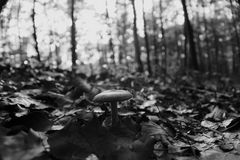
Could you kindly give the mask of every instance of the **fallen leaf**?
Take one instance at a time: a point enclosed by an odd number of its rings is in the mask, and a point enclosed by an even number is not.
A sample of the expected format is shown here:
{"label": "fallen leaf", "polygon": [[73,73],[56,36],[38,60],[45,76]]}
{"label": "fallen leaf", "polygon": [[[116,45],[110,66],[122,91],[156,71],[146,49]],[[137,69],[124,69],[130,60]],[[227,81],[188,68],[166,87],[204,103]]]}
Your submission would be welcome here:
{"label": "fallen leaf", "polygon": [[223,131],[233,132],[237,132],[240,131],[240,117],[236,117],[238,118],[233,119],[229,125],[225,127],[227,128]]}
{"label": "fallen leaf", "polygon": [[41,139],[34,134],[30,131],[28,133],[24,132],[21,132],[16,135],[12,136],[8,136],[0,137],[0,144],[1,142],[0,149],[0,158],[4,160],[30,160],[35,157],[40,155],[44,150],[43,145],[42,147]]}

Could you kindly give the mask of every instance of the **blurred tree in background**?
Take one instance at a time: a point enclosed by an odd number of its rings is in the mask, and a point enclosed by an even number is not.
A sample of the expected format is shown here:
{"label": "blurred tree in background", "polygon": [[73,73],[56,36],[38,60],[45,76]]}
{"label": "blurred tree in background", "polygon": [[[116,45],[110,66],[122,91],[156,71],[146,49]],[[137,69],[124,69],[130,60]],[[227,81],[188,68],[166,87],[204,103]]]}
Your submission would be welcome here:
{"label": "blurred tree in background", "polygon": [[6,4],[8,0],[2,0],[0,3],[0,12],[1,12],[3,8]]}
{"label": "blurred tree in background", "polygon": [[[75,72],[83,72],[89,74],[99,73],[106,69],[117,74],[119,69],[129,72],[143,72],[150,76],[173,75],[179,72],[186,72],[194,70],[211,75],[216,74],[237,75],[240,71],[240,0],[221,0],[217,1],[207,0],[153,0],[149,1],[125,0],[101,0],[97,1],[91,0],[86,1],[68,0],[58,1],[42,0],[44,1],[30,0],[17,1],[11,0],[1,0],[0,5],[0,38],[0,49],[1,63],[5,64],[18,65],[31,62],[35,65],[42,64],[55,68],[71,69]],[[35,58],[39,62],[34,61]]]}
{"label": "blurred tree in background", "polygon": [[35,21],[35,19],[36,11],[35,13],[36,0],[33,0],[32,15],[31,15],[33,26],[33,38],[35,43],[34,46],[35,49],[37,54],[37,59],[40,63],[41,62],[41,58],[38,44],[37,29]]}

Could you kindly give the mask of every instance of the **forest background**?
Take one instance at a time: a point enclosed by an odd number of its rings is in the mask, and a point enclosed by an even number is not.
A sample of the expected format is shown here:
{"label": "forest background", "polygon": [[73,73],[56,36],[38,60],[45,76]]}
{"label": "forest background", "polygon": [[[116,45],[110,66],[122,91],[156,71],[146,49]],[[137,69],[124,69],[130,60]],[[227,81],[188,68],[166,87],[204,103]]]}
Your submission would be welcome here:
{"label": "forest background", "polygon": [[239,0],[222,0],[218,1],[210,0],[193,0],[189,1],[181,0],[153,0],[147,1],[141,0],[137,1],[119,0],[101,0],[97,1],[91,0],[85,1],[75,0],[49,1],[51,0],[38,1],[36,0],[32,1],[28,0],[22,1],[5,0],[1,2],[1,19],[0,28],[1,32],[0,49],[2,62],[18,66],[25,63],[31,63],[35,66],[37,61],[54,68],[70,69],[90,75],[98,73],[104,70],[135,72],[135,71],[144,72],[149,76],[170,75],[191,70],[196,70],[209,75],[223,74],[226,75],[235,75],[239,74],[240,56],[240,42],[239,38],[240,26],[240,19]]}

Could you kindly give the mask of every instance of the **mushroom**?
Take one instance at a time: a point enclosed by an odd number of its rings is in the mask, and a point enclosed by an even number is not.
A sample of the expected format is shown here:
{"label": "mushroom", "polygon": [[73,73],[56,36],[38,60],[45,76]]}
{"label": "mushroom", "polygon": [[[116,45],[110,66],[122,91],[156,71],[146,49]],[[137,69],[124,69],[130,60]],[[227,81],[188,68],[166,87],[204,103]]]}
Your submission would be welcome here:
{"label": "mushroom", "polygon": [[117,102],[124,101],[129,99],[132,98],[132,94],[128,91],[124,90],[106,90],[96,95],[93,99],[94,102],[102,103],[105,102],[109,102],[111,105],[111,113],[112,127],[116,126],[117,125],[119,120],[118,119],[117,106]]}

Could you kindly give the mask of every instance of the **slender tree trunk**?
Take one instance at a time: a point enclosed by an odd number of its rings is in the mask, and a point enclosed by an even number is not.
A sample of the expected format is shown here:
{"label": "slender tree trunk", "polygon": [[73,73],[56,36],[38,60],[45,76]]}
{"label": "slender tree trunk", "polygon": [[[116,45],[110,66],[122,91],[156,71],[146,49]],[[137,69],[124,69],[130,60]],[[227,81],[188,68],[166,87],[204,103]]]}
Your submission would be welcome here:
{"label": "slender tree trunk", "polygon": [[186,22],[184,22],[184,63],[185,69],[188,68],[189,68],[189,60],[188,45],[188,36],[187,31]]}
{"label": "slender tree trunk", "polygon": [[115,4],[117,9],[116,13],[118,17],[119,15],[120,19],[117,19],[116,25],[117,33],[117,37],[119,37],[119,41],[121,42],[118,46],[118,63],[121,64],[122,64],[123,54],[123,48],[124,50],[123,43],[123,36],[124,38],[122,31],[122,25],[121,27],[122,21],[122,15],[124,14],[118,14],[118,11],[121,10],[119,6],[120,6],[119,1],[120,0],[116,0]]}
{"label": "slender tree trunk", "polygon": [[111,57],[112,61],[112,62],[115,66],[116,63],[115,62],[115,55],[114,46],[113,39],[114,38],[110,37],[109,42],[109,46],[111,53],[112,53],[110,57]]}
{"label": "slender tree trunk", "polygon": [[186,1],[185,0],[181,0],[183,8],[185,21],[187,32],[189,37],[188,41],[189,39],[189,46],[191,58],[190,63],[191,68],[197,70],[199,70],[199,66],[198,63],[196,50],[195,45],[194,38],[193,29],[191,23],[189,19],[186,3]]}
{"label": "slender tree trunk", "polygon": [[137,64],[137,71],[139,72],[143,72],[143,65],[141,59],[141,51],[138,37],[137,22],[137,18],[135,6],[135,0],[131,0],[133,11],[134,16],[133,25],[134,42],[135,50],[135,57]]}
{"label": "slender tree trunk", "polygon": [[18,2],[17,17],[17,22],[18,34],[17,32],[18,36],[19,48],[20,57],[21,61],[22,64],[25,59],[25,56],[22,49],[22,43],[21,32],[19,22],[20,13],[21,9],[21,5],[20,0]]}
{"label": "slender tree trunk", "polygon": [[77,58],[76,47],[76,32],[75,17],[74,13],[75,11],[75,0],[71,0],[71,9],[70,7],[71,11],[70,15],[71,17],[71,24],[72,22],[71,27],[71,45],[72,61],[72,72],[75,73],[76,69],[76,62]]}
{"label": "slender tree trunk", "polygon": [[[201,29],[200,24],[201,24],[200,20],[199,13],[197,13],[196,18],[196,22],[198,26],[196,30],[196,38],[197,44],[196,42],[197,46],[198,53],[199,65],[199,70],[203,71],[203,72],[205,71],[205,67],[204,58],[202,50],[202,42],[200,38],[201,34]],[[200,8],[199,4],[198,7],[199,8]]]}
{"label": "slender tree trunk", "polygon": [[124,29],[124,32],[122,36],[122,53],[123,54],[119,55],[119,60],[121,64],[123,58],[126,58],[127,52],[127,48],[126,50],[127,44],[126,31],[128,31]]}
{"label": "slender tree trunk", "polygon": [[123,31],[122,35],[121,36],[121,43],[123,43],[119,45],[119,63],[122,64],[123,59],[126,58],[127,52],[126,54],[127,51],[126,46],[127,48],[126,35],[125,36],[126,32],[125,31],[127,30]]}
{"label": "slender tree trunk", "polygon": [[202,45],[201,47],[202,42],[201,44],[200,33],[199,34],[200,30],[198,30],[197,37],[196,36],[197,40],[197,47],[198,51],[199,55],[198,53],[199,64],[200,68],[199,66],[200,69],[198,70],[204,71],[205,69],[205,67],[202,52]]}
{"label": "slender tree trunk", "polygon": [[106,2],[105,5],[106,13],[105,17],[108,28],[109,42],[109,49],[111,53],[110,57],[112,61],[111,64],[112,62],[115,66],[115,55],[114,46],[112,34],[111,28],[111,24],[109,20],[109,17],[108,4],[107,0],[104,2]]}
{"label": "slender tree trunk", "polygon": [[215,59],[215,71],[218,72],[219,72],[219,38],[217,33],[214,27],[213,22],[212,23],[212,29],[214,41],[214,45]]}
{"label": "slender tree trunk", "polygon": [[212,72],[212,68],[211,55],[209,49],[210,51],[210,48],[208,34],[209,31],[207,22],[205,10],[204,1],[202,0],[202,7],[204,7],[203,16],[204,25],[205,39],[205,44],[206,46],[205,51],[208,57],[206,58],[208,58],[207,61],[208,64],[207,67],[208,65],[207,69],[211,76]]}
{"label": "slender tree trunk", "polygon": [[[6,33],[4,28],[5,26],[4,27],[4,22],[2,20],[2,15],[0,15],[0,36],[1,40],[7,39],[6,38]],[[4,60],[5,58],[5,52],[4,45],[5,47],[5,42],[1,41],[0,46],[2,49],[2,51],[0,53],[2,56]]]}
{"label": "slender tree trunk", "polygon": [[60,54],[60,46],[59,46],[55,44],[55,50],[56,60],[57,64],[56,62],[57,66],[57,68],[59,68],[62,62],[61,58],[59,52]]}
{"label": "slender tree trunk", "polygon": [[231,43],[232,57],[232,72],[234,75],[237,74],[238,70],[236,64],[236,56],[237,58],[236,53],[236,47],[235,47],[233,38],[231,38]]}
{"label": "slender tree trunk", "polygon": [[[48,47],[49,53],[47,59],[49,65],[52,66],[53,66],[53,60],[54,62],[53,55],[53,51],[52,47],[54,43],[54,38],[53,38],[54,36],[52,27],[49,23],[48,28],[49,28],[48,35],[49,40]],[[47,7],[46,9],[47,3],[45,3],[47,2],[43,3],[43,8],[44,16],[46,16],[48,21],[49,21],[48,15],[47,12]],[[20,1],[22,0],[18,0]]]}
{"label": "slender tree trunk", "polygon": [[1,37],[3,41],[2,42],[0,48],[1,46],[3,50],[2,51],[0,54],[2,54],[3,59],[4,61],[7,57],[7,52],[9,52],[5,49],[7,49],[7,45],[10,49],[12,47],[7,44],[11,43],[9,41],[9,35],[7,34],[10,27],[9,28],[10,24],[10,20],[12,19],[12,14],[14,11],[14,7],[12,6],[11,5],[9,13],[4,21],[3,22],[3,17],[0,13],[0,20],[1,26],[0,24],[1,33]]}
{"label": "slender tree trunk", "polygon": [[[213,60],[214,66],[213,64],[214,68],[215,66],[214,71],[219,73],[220,71],[219,67],[220,63],[219,64],[220,60],[220,52],[219,47],[220,49],[219,44],[219,35],[217,30],[217,26],[215,24],[215,20],[213,17],[210,22],[212,23],[210,23],[212,34],[213,34],[212,38],[213,36],[212,40],[213,38],[213,44],[212,48],[214,49],[213,52],[214,50],[213,54],[214,54],[212,58]],[[215,5],[213,11],[214,11],[214,15],[218,14],[217,13],[217,9],[216,11]]]}
{"label": "slender tree trunk", "polygon": [[[154,14],[155,10],[154,4],[152,7],[152,18],[153,34],[153,40],[154,56],[154,71],[155,77],[157,72],[158,74],[159,70],[158,71],[159,67],[159,56],[158,47],[159,49],[158,45],[159,47],[157,36],[158,32],[157,34],[157,27],[158,27],[156,23],[156,18]],[[161,68],[163,68],[163,64],[161,64]]]}
{"label": "slender tree trunk", "polygon": [[48,37],[49,35],[49,48],[48,46],[49,50],[48,61],[51,61],[48,63],[52,64],[53,60],[53,53],[52,51],[53,41],[54,43],[53,38],[53,32],[51,28],[49,31]]}
{"label": "slender tree trunk", "polygon": [[231,44],[232,58],[232,74],[235,75],[238,73],[237,61],[237,57],[238,57],[236,53],[237,53],[236,43],[234,33],[233,33],[231,24],[228,24],[229,33],[231,33],[230,44]]}
{"label": "slender tree trunk", "polygon": [[164,53],[163,61],[164,69],[164,73],[167,74],[167,60],[168,59],[167,55],[168,57],[167,52],[167,44],[165,34],[164,24],[163,21],[163,17],[162,12],[163,14],[162,0],[159,1],[160,12],[160,16],[161,32],[162,36],[163,52],[161,53]]}
{"label": "slender tree trunk", "polygon": [[34,47],[37,53],[37,59],[40,63],[41,62],[41,58],[38,44],[37,30],[35,20],[35,14],[36,16],[35,8],[36,0],[33,0],[33,5],[31,19],[32,17],[32,21],[33,25],[32,23],[33,27],[33,38],[35,43]]}
{"label": "slender tree trunk", "polygon": [[228,0],[230,1],[232,16],[232,24],[234,29],[236,42],[238,57],[238,63],[234,64],[238,66],[240,65],[240,41],[238,29],[237,24],[235,17],[235,15],[233,9],[233,5],[232,0]]}
{"label": "slender tree trunk", "polygon": [[179,44],[178,45],[179,39],[179,34],[177,30],[175,31],[174,32],[174,36],[175,40],[174,43],[176,48],[175,48],[177,55],[177,65],[178,63],[181,69],[183,64],[183,62],[182,64],[181,51]]}
{"label": "slender tree trunk", "polygon": [[143,16],[144,30],[144,35],[145,45],[147,57],[147,62],[148,72],[151,77],[152,73],[150,58],[150,50],[149,41],[147,29],[147,24],[145,14],[144,4],[145,6],[144,1],[145,0],[142,0],[142,4],[143,8],[142,7],[143,12]]}
{"label": "slender tree trunk", "polygon": [[[119,8],[117,9],[121,11],[121,9],[123,10],[119,16],[121,17],[120,20],[117,21],[117,24],[118,36],[121,43],[119,45],[119,54],[118,59],[120,64],[122,64],[124,58],[125,60],[127,53],[127,36],[126,38],[127,30],[127,5],[126,0],[124,0],[122,4],[119,2],[118,2],[119,0],[116,1],[116,3],[123,8],[121,8],[120,10]],[[126,63],[128,62],[126,61],[125,61]]]}
{"label": "slender tree trunk", "polygon": [[99,60],[99,65],[102,66],[106,61],[106,56],[102,46],[103,45],[98,42],[97,45],[96,49],[98,53],[101,53],[101,56]]}
{"label": "slender tree trunk", "polygon": [[[128,25],[127,27],[128,17],[127,19],[128,15],[127,2],[127,0],[124,0],[124,6],[123,4],[124,8],[123,21],[123,34],[122,38],[123,50],[123,56],[126,60],[127,54],[127,49],[128,45],[127,40],[127,36],[126,38],[127,33]],[[126,63],[127,68],[129,68],[129,63],[127,60]]]}

